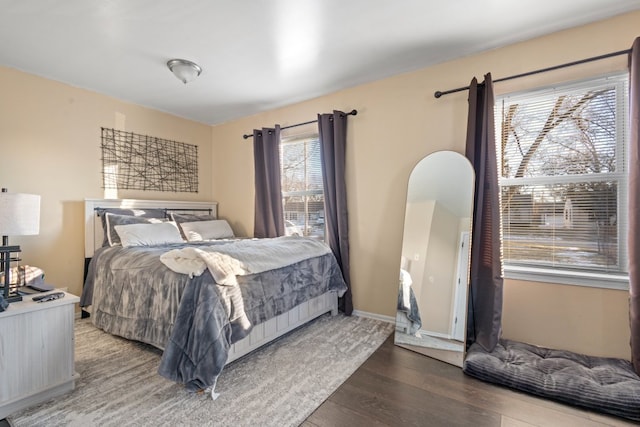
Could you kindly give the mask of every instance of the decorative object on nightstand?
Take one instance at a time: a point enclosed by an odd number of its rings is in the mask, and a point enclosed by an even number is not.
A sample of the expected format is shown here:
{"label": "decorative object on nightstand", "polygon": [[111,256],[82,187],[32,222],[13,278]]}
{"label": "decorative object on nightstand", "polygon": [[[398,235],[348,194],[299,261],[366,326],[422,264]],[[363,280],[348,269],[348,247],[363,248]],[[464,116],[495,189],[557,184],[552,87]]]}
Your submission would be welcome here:
{"label": "decorative object on nightstand", "polygon": [[[16,262],[20,260],[18,255],[21,251],[20,246],[9,246],[8,236],[36,235],[39,233],[40,211],[40,195],[9,193],[5,187],[0,193],[0,235],[2,235],[2,245],[0,248],[0,272],[3,277],[3,299],[8,302],[20,301],[23,298],[15,292],[11,292],[11,286],[12,278],[10,266],[12,262]],[[20,284],[16,283],[16,287]]]}

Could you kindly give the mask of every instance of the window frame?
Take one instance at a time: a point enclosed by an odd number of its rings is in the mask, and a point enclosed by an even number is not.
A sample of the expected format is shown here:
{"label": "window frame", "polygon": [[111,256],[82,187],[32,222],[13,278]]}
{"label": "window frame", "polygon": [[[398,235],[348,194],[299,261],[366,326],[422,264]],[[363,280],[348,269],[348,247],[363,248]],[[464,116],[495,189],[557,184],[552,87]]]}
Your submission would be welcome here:
{"label": "window frame", "polygon": [[[525,98],[534,99],[542,92],[557,88],[564,88],[568,93],[578,88],[594,87],[606,81],[614,81],[618,94],[623,93],[629,82],[628,72],[618,72],[592,77],[585,79],[499,95],[495,99],[494,109],[496,130],[495,139],[498,170],[498,190],[501,195],[503,186],[516,185],[543,185],[552,183],[575,182],[582,180],[592,182],[598,180],[616,180],[618,187],[617,207],[619,219],[622,215],[623,220],[618,222],[618,241],[619,265],[626,265],[628,261],[627,239],[628,227],[628,163],[629,143],[628,120],[629,103],[628,92],[620,110],[616,112],[616,171],[600,176],[590,178],[586,176],[571,177],[557,176],[530,178],[503,178],[501,164],[501,137],[502,119],[501,104],[504,99],[514,100]],[[503,277],[508,279],[620,290],[629,290],[629,272],[606,272],[539,266],[523,263],[507,263],[503,255]],[[501,225],[500,241],[503,252],[503,231]],[[502,222],[502,203],[501,201],[500,212]]]}

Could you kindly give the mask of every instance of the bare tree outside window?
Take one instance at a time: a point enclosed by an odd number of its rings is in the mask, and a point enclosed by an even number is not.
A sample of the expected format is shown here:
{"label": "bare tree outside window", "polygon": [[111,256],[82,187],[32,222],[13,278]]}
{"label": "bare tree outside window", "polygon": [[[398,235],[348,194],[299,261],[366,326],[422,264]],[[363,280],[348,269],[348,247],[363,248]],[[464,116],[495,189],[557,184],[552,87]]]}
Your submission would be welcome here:
{"label": "bare tree outside window", "polygon": [[616,77],[560,87],[529,94],[503,98],[496,104],[496,128],[501,130],[497,136],[500,176],[503,237],[503,255],[505,264],[572,270],[583,270],[605,272],[626,272],[625,234],[626,230],[626,202],[625,115],[627,99],[626,78]]}
{"label": "bare tree outside window", "polygon": [[293,235],[308,236],[324,240],[325,229],[324,216],[324,199],[320,147],[318,136],[304,138],[285,140],[281,143],[281,182],[283,198],[283,209],[285,218],[285,235]]}

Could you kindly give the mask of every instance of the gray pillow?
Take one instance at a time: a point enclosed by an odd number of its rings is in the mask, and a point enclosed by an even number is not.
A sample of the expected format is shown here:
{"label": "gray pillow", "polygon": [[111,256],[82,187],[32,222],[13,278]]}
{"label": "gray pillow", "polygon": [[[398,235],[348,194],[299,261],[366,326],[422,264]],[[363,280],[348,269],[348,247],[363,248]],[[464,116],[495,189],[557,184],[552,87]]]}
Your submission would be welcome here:
{"label": "gray pillow", "polygon": [[107,212],[105,216],[107,245],[112,246],[121,245],[121,240],[114,226],[122,225],[139,224],[147,224],[167,221],[163,218],[147,218],[140,216],[124,215],[120,215]]}
{"label": "gray pillow", "polygon": [[146,218],[157,218],[161,219],[166,218],[166,209],[136,209],[114,208],[99,208],[95,211],[101,219],[103,230],[104,239],[103,240],[102,246],[110,246],[108,238],[109,232],[106,221],[106,214],[108,213]]}
{"label": "gray pillow", "polygon": [[208,214],[187,214],[171,213],[170,216],[173,221],[177,223],[187,222],[206,221],[218,219],[212,215]]}
{"label": "gray pillow", "polygon": [[171,212],[170,217],[177,225],[184,240],[189,240],[187,235],[182,228],[181,223],[195,222],[200,221],[209,221],[218,219],[214,216],[209,214],[198,214],[176,213]]}
{"label": "gray pillow", "polygon": [[637,421],[640,421],[640,378],[634,371],[630,361],[622,359],[592,356],[572,352],[541,347],[506,339],[500,339],[494,350],[489,353],[476,342],[469,347],[463,366],[464,373],[485,381],[509,387],[539,396]]}

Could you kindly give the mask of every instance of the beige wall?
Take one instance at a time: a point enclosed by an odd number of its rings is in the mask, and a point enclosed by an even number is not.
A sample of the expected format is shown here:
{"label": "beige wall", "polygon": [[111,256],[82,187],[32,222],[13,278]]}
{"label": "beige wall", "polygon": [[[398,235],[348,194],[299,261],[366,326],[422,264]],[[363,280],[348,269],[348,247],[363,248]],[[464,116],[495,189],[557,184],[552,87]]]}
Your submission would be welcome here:
{"label": "beige wall", "polygon": [[426,259],[422,293],[418,301],[422,322],[422,329],[447,335],[451,332],[453,300],[453,292],[455,288],[454,278],[456,271],[457,259],[458,227],[459,219],[436,200],[431,226]]}
{"label": "beige wall", "polygon": [[[42,195],[41,235],[11,239],[12,243],[22,245],[24,262],[43,267],[50,283],[81,293],[83,256],[82,199],[102,197],[100,166],[100,127],[113,127],[199,145],[200,191],[196,194],[177,193],[127,192],[119,196],[153,199],[218,200],[221,216],[228,219],[238,235],[253,234],[253,161],[251,140],[243,140],[241,136],[256,127],[293,124],[313,119],[318,112],[358,109],[358,115],[349,119],[347,161],[347,173],[353,294],[356,310],[390,316],[394,316],[407,182],[411,169],[423,156],[445,148],[463,153],[466,127],[466,91],[435,99],[432,92],[466,85],[473,75],[480,77],[489,70],[497,78],[628,48],[640,29],[640,11],[589,25],[345,90],[327,96],[211,127],[10,69],[0,67],[0,185],[13,191]],[[503,331],[506,337],[588,353],[628,357],[628,309],[626,292],[506,280]],[[496,84],[497,94],[626,68],[625,57]]]}
{"label": "beige wall", "polygon": [[421,308],[420,302],[427,291],[422,287],[425,282],[424,277],[425,269],[429,247],[431,230],[436,202],[433,200],[419,202],[407,203],[406,207],[404,223],[404,231],[402,241],[401,256],[407,260],[405,268],[411,276],[412,282],[412,288],[419,306]]}
{"label": "beige wall", "polygon": [[195,200],[208,200],[212,199],[211,154],[211,127],[117,100],[91,92],[0,66],[0,186],[8,188],[10,192],[21,192],[41,195],[41,223],[39,236],[12,237],[9,243],[22,245],[23,263],[39,266],[45,271],[46,281],[79,295],[82,288],[84,258],[83,199],[103,197],[101,177],[101,127],[112,127],[198,145],[200,159],[199,168],[199,193],[122,192],[118,195],[124,198]]}
{"label": "beige wall", "polygon": [[503,333],[505,337],[555,348],[565,349],[597,356],[630,358],[629,329],[628,293],[594,288],[542,283],[534,283],[512,280],[507,282],[504,293]]}
{"label": "beige wall", "polygon": [[[463,153],[467,113],[466,91],[437,99],[433,97],[433,91],[465,86],[473,76],[481,77],[491,71],[494,79],[606,53],[629,48],[640,29],[640,11],[601,22],[374,82],[301,103],[213,127],[213,193],[220,204],[220,213],[231,220],[236,231],[250,235],[253,229],[253,161],[251,140],[243,140],[242,135],[253,129],[278,123],[283,126],[313,119],[318,112],[358,109],[358,116],[348,118],[347,180],[349,212],[352,285],[356,310],[393,316],[397,288],[406,188],[411,169],[424,156],[436,150],[450,149]],[[504,331],[506,337],[596,354],[608,354],[629,358],[626,292],[597,290],[575,286],[565,287],[506,280],[505,289]],[[626,58],[619,58],[497,84],[495,92],[502,93],[626,68]],[[547,301],[554,301],[555,311],[548,306]],[[593,330],[598,331],[599,340],[593,337]]]}

